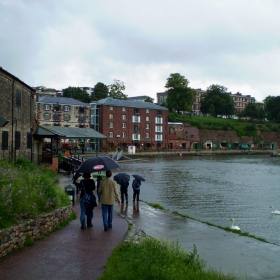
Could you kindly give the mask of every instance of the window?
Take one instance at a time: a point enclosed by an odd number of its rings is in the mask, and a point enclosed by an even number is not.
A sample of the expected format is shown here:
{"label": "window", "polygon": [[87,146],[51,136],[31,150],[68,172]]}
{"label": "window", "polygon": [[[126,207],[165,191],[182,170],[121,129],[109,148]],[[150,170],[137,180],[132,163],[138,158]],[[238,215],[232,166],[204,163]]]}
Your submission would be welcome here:
{"label": "window", "polygon": [[60,120],[60,114],[54,114],[53,116],[53,120],[59,122]]}
{"label": "window", "polygon": [[113,105],[112,107],[111,105],[109,110],[113,110]]}
{"label": "window", "polygon": [[126,111],[126,107],[122,107],[122,111]]}
{"label": "window", "polygon": [[64,121],[69,121],[70,118],[69,115],[65,114],[64,117]]}
{"label": "window", "polygon": [[122,128],[126,128],[126,123],[122,123]]}
{"label": "window", "polygon": [[155,126],[155,132],[162,132],[162,126]]}
{"label": "window", "polygon": [[155,141],[162,141],[162,135],[160,135],[156,134],[155,137]]}
{"label": "window", "polygon": [[64,106],[64,111],[69,111],[69,106]]}
{"label": "window", "polygon": [[146,121],[150,121],[150,117],[148,116],[146,116]]}
{"label": "window", "polygon": [[132,140],[136,141],[139,140],[140,140],[140,134],[132,134]]}
{"label": "window", "polygon": [[58,103],[54,105],[54,111],[56,112],[60,112],[60,105]]}
{"label": "window", "polygon": [[139,129],[138,125],[134,125],[134,132],[138,132],[139,130]]}
{"label": "window", "polygon": [[79,107],[79,112],[80,114],[84,114],[85,108],[83,107]]}
{"label": "window", "polygon": [[162,117],[156,117],[155,119],[155,123],[158,124],[162,124],[163,122],[162,121]]}
{"label": "window", "polygon": [[149,113],[151,111],[148,109],[146,109],[146,113]]}
{"label": "window", "polygon": [[132,122],[133,122],[136,123],[134,122],[138,123],[139,122],[140,124],[140,116],[133,116],[132,118]]}
{"label": "window", "polygon": [[113,119],[113,114],[109,114],[109,119]]}
{"label": "window", "polygon": [[49,118],[50,120],[51,115],[49,113],[45,113],[44,115],[44,119],[48,120]]}
{"label": "window", "polygon": [[44,108],[46,109],[44,110],[50,110],[50,105],[49,104],[45,104]]}
{"label": "window", "polygon": [[21,92],[18,88],[16,91],[16,107],[20,107],[21,105]]}
{"label": "window", "polygon": [[8,150],[8,131],[2,131],[2,150]]}
{"label": "window", "polygon": [[110,122],[109,125],[110,128],[113,128],[114,127],[113,122]]}
{"label": "window", "polygon": [[31,149],[32,147],[32,137],[31,133],[27,133],[27,149]]}
{"label": "window", "polygon": [[126,115],[122,115],[122,120],[126,120]]}
{"label": "window", "polygon": [[157,110],[157,115],[160,116],[161,116],[161,110]]}
{"label": "window", "polygon": [[78,121],[79,122],[85,122],[85,117],[83,116],[79,116]]}
{"label": "window", "polygon": [[149,129],[149,124],[146,124],[146,129]]}
{"label": "window", "polygon": [[21,133],[19,131],[15,131],[15,150],[20,150],[20,145],[21,141],[20,137],[21,139]]}
{"label": "window", "polygon": [[109,137],[112,138],[113,138],[113,132],[109,132]]}
{"label": "window", "polygon": [[139,114],[139,109],[137,108],[134,109],[134,114]]}
{"label": "window", "polygon": [[122,132],[122,138],[126,138],[126,133],[124,132]]}
{"label": "window", "polygon": [[149,133],[146,133],[145,136],[147,138],[149,138]]}

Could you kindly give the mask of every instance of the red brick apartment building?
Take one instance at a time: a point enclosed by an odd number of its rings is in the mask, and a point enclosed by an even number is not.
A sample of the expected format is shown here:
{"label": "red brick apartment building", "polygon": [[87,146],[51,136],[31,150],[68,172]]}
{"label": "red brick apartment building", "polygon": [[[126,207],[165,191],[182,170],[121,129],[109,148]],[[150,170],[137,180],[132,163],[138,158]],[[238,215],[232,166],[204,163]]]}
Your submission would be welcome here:
{"label": "red brick apartment building", "polygon": [[138,149],[143,150],[148,149],[167,148],[168,122],[168,110],[161,106],[147,102],[124,100],[120,100],[109,98],[100,100],[92,104],[92,108],[96,107],[99,112],[95,114],[92,113],[92,124],[94,128],[107,137],[107,141],[103,140],[101,142],[101,149],[105,149],[106,147],[115,148],[125,148],[129,145],[135,145]]}

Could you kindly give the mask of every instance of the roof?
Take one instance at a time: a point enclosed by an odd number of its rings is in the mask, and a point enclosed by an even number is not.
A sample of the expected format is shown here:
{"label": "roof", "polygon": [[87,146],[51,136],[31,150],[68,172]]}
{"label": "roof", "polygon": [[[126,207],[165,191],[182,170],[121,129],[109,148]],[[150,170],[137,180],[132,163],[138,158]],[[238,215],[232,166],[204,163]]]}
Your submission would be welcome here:
{"label": "roof", "polygon": [[66,138],[93,138],[102,139],[106,139],[108,138],[104,135],[90,128],[80,128],[70,127],[50,126],[44,126],[40,125],[34,133],[35,136],[53,137]]}
{"label": "roof", "polygon": [[40,96],[38,103],[44,103],[55,104],[57,103],[63,105],[70,105],[87,106],[91,106],[87,103],[84,103],[75,99],[66,97],[62,97],[48,96],[42,96],[41,98]]}
{"label": "roof", "polygon": [[153,100],[155,99],[150,97],[146,95],[142,95],[144,96],[137,96],[131,97],[127,97],[127,100],[135,100],[144,99],[142,100],[149,98],[151,98]]}
{"label": "roof", "polygon": [[153,103],[147,102],[137,101],[118,99],[107,98],[105,99],[99,100],[97,103],[97,105],[104,105],[115,106],[124,107],[143,108],[147,109],[164,110],[168,110],[167,108],[157,105]]}

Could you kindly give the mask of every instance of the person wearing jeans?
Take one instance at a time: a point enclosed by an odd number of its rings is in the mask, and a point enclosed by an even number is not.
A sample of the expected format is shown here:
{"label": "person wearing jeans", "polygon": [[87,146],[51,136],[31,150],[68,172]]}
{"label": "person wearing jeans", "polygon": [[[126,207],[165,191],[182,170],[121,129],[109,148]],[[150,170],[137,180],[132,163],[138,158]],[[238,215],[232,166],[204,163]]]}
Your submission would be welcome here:
{"label": "person wearing jeans", "polygon": [[121,205],[121,202],[117,187],[117,185],[115,181],[111,179],[112,174],[112,170],[108,170],[107,172],[106,170],[106,179],[102,179],[100,182],[99,188],[99,192],[101,193],[100,201],[102,209],[102,215],[103,221],[104,231],[106,231],[110,228],[112,228],[113,212],[113,206],[115,202],[115,197],[118,201],[119,205]]}
{"label": "person wearing jeans", "polygon": [[133,202],[134,204],[136,199],[137,203],[139,203],[140,190],[141,182],[140,180],[134,179],[132,184],[133,192]]}

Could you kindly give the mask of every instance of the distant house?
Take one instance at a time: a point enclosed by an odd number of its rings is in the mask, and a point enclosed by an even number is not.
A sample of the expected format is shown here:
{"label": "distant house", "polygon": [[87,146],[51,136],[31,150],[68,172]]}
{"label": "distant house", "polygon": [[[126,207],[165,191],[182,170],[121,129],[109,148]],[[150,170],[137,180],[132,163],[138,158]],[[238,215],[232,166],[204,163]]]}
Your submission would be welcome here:
{"label": "distant house", "polygon": [[35,104],[34,100],[35,94],[35,90],[16,77],[1,68],[0,69],[0,94],[1,98],[0,107],[0,131],[1,135],[0,139],[1,145],[1,149],[0,158],[2,159],[6,158],[15,160],[19,157],[25,157],[28,159],[32,160],[33,148],[32,133],[36,127],[34,114],[35,110]]}
{"label": "distant house", "polygon": [[146,102],[144,101],[148,98],[151,98],[153,101],[154,103],[154,98],[152,98],[148,96],[144,95],[145,96],[140,96],[128,97],[127,100],[133,101],[137,101]]}
{"label": "distant house", "polygon": [[48,88],[44,86],[39,86],[37,87],[33,87],[33,88],[36,92],[36,94],[39,98],[45,96],[51,96],[56,97],[61,95],[61,91],[59,90],[54,89],[52,88]]}
{"label": "distant house", "polygon": [[153,148],[167,148],[168,120],[167,109],[152,103],[139,101],[123,100],[108,98],[92,103],[92,120],[91,125],[98,131],[107,137],[107,142],[101,140],[101,150],[107,145],[112,148],[119,148],[126,147],[129,145],[134,145],[140,149]]}

